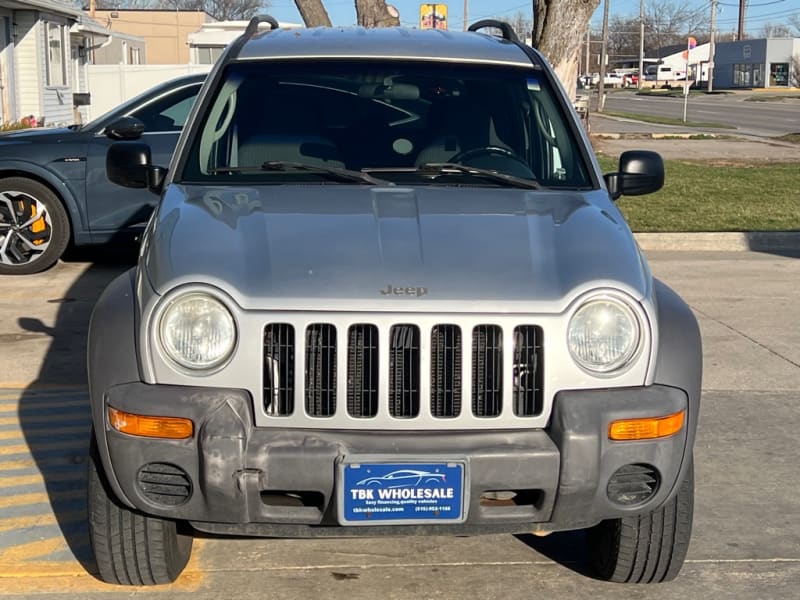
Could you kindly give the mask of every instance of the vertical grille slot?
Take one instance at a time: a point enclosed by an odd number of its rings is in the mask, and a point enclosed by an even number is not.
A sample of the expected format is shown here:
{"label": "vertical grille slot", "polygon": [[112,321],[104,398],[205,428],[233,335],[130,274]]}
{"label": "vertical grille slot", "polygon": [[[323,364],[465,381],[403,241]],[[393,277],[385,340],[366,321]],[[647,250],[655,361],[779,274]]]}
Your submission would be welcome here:
{"label": "vertical grille slot", "polygon": [[473,328],[472,343],[472,409],[475,417],[495,417],[500,415],[502,411],[502,331],[499,326],[491,325],[481,325]]}
{"label": "vertical grille slot", "polygon": [[294,411],[294,366],[295,336],[294,329],[290,324],[279,323],[267,325],[264,330],[264,351],[263,394],[264,410],[268,415],[277,416],[290,416]]}
{"label": "vertical grille slot", "polygon": [[419,327],[412,325],[395,325],[390,329],[389,366],[389,413],[396,418],[413,418],[418,416],[420,403],[420,336]]}
{"label": "vertical grille slot", "polygon": [[306,411],[310,416],[319,417],[325,417],[332,416],[336,411],[336,373],[337,363],[336,346],[337,334],[335,326],[328,324],[312,324],[307,327],[305,342],[305,397]]}
{"label": "vertical grille slot", "polygon": [[377,414],[378,404],[379,365],[378,331],[376,326],[367,324],[357,324],[349,327],[348,334],[347,379],[347,410],[350,417],[363,418],[373,417]]}
{"label": "vertical grille slot", "polygon": [[521,417],[536,416],[541,414],[543,407],[543,359],[542,342],[543,336],[541,328],[534,326],[519,326],[514,329],[514,359],[513,366],[514,382],[513,395],[514,415]]}
{"label": "vertical grille slot", "polygon": [[458,417],[461,411],[462,391],[462,340],[461,329],[455,325],[435,325],[432,331],[431,340],[431,376],[430,391],[431,413],[434,417]]}

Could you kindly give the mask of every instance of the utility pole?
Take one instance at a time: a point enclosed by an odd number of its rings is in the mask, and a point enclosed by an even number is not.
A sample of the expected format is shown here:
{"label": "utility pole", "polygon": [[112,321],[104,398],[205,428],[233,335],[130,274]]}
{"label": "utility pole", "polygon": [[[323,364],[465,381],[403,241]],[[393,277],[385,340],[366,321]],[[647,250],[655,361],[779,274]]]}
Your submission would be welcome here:
{"label": "utility pole", "polygon": [[715,51],[715,34],[716,0],[711,0],[710,38],[709,45],[709,59],[707,73],[708,80],[707,85],[707,92],[711,93],[713,89],[713,79]]}
{"label": "utility pole", "polygon": [[591,38],[591,27],[587,28],[586,41],[586,49],[585,68],[584,72],[586,75],[590,75],[590,56],[591,48],[590,44]]}
{"label": "utility pole", "polygon": [[744,24],[745,20],[746,0],[739,0],[739,5],[738,28],[737,41],[744,39]]}
{"label": "utility pole", "polygon": [[599,71],[598,92],[598,104],[597,111],[602,113],[604,104],[604,80],[606,72],[607,51],[608,31],[609,5],[609,0],[604,0],[604,9],[602,35],[602,40]]}
{"label": "utility pole", "polygon": [[468,16],[469,0],[464,0],[463,11],[463,30],[467,32],[468,26]]}
{"label": "utility pole", "polygon": [[637,88],[641,90],[643,85],[644,71],[644,0],[640,0],[640,37],[639,60],[639,72],[637,80]]}

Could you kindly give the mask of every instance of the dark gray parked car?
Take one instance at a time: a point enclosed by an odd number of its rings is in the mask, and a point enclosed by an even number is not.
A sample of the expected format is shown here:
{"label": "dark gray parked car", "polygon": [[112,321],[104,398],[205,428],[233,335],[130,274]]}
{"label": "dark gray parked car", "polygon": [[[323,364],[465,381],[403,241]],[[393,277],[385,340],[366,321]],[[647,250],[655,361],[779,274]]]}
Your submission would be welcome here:
{"label": "dark gray parked car", "polygon": [[[161,200],[145,232],[139,266],[114,281],[99,299],[92,318],[88,357],[93,425],[88,497],[90,534],[101,578],[123,584],[165,583],[178,577],[190,555],[193,531],[225,535],[314,537],[586,530],[592,565],[599,577],[624,583],[672,580],[681,568],[690,539],[693,501],[693,449],[700,402],[701,342],[695,317],[683,301],[653,276],[614,200],[621,195],[653,193],[663,185],[663,162],[654,152],[625,152],[615,173],[602,174],[580,122],[543,56],[518,41],[507,24],[480,21],[467,32],[401,29],[322,29],[258,32],[258,17],[219,60],[198,97],[169,168],[157,162],[145,142],[120,142],[109,147],[108,178],[128,187],[149,187]],[[500,30],[502,38],[480,32],[487,26]]]}
{"label": "dark gray parked car", "polygon": [[[182,127],[205,76],[201,74],[180,77],[155,87],[85,125],[74,125],[67,128],[36,128],[0,134],[0,274],[29,274],[45,270],[57,261],[71,239],[77,245],[108,243],[115,235],[141,232],[157,201],[156,197],[142,189],[126,189],[109,183],[105,171],[106,150],[115,140],[141,137],[151,148],[153,159],[164,165],[169,162]],[[134,117],[138,120],[132,124],[129,117]]]}

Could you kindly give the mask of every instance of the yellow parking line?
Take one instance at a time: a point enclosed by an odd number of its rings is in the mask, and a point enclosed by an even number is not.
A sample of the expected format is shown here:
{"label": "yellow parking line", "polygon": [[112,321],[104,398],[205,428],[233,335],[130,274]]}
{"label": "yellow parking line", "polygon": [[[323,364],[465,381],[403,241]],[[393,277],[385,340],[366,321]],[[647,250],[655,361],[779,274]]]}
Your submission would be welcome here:
{"label": "yellow parking line", "polygon": [[[21,419],[18,414],[5,417],[0,417],[0,425],[12,425],[21,426],[23,421],[24,421],[26,428],[28,425],[39,424],[50,424],[69,417],[69,415],[60,414],[57,418],[52,415],[46,414],[47,415],[26,416]],[[78,419],[88,419],[89,415],[90,414],[81,412],[81,414],[77,414],[71,418]]]}
{"label": "yellow parking line", "polygon": [[20,562],[42,556],[45,556],[54,552],[65,548],[66,544],[62,536],[16,545],[6,549],[0,553],[0,563],[7,562],[7,563]]}
{"label": "yellow parking line", "polygon": [[83,490],[73,490],[61,492],[45,493],[47,492],[38,492],[5,497],[0,496],[0,508],[6,508],[18,506],[23,506],[31,504],[47,503],[58,500],[70,500],[78,498],[84,498],[87,491]]}
{"label": "yellow parking line", "polygon": [[[45,479],[42,475],[38,474],[15,476],[6,476],[0,475],[0,489],[13,487],[40,484],[45,485]],[[47,483],[69,481],[80,481],[86,478],[86,473],[81,470],[64,473],[54,473],[46,477]]]}
{"label": "yellow parking line", "polygon": [[[85,425],[78,425],[71,427],[60,427],[56,426],[50,429],[41,428],[41,433],[49,433],[51,436],[60,434],[77,433],[88,433],[92,426],[88,423]],[[0,431],[0,440],[13,440],[17,439],[22,440],[26,439],[20,431]],[[27,430],[26,428],[25,434],[30,435],[39,430]]]}
{"label": "yellow parking line", "polygon": [[88,448],[89,439],[81,439],[58,442],[39,443],[27,444],[20,444],[4,446],[0,446],[0,456],[52,450],[66,450],[82,448]]}
{"label": "yellow parking line", "polygon": [[61,512],[57,520],[53,513],[48,513],[30,516],[7,518],[0,519],[0,533],[8,531],[34,527],[46,526],[58,524],[78,522],[86,519],[86,511],[73,511],[61,514]]}
{"label": "yellow parking line", "polygon": [[[47,428],[43,428],[40,430],[42,434],[53,435],[64,434],[87,433],[90,429],[90,425],[87,423],[86,425],[60,428],[59,427]],[[24,440],[25,436],[19,431],[0,431],[0,440],[13,440],[15,439]]]}
{"label": "yellow parking line", "polygon": [[184,571],[175,583],[161,586],[140,586],[122,588],[101,582],[88,572],[76,561],[28,561],[24,562],[8,561],[0,554],[0,595],[23,594],[27,597],[43,592],[58,592],[65,595],[99,591],[132,593],[139,592],[158,593],[191,592],[200,589],[205,582],[206,574],[200,569],[204,540],[195,539],[191,558]]}
{"label": "yellow parking line", "polygon": [[23,469],[32,468],[37,466],[37,461],[30,459],[22,459],[24,460],[4,461],[0,461],[0,471],[6,471]]}
{"label": "yellow parking line", "polygon": [[[73,399],[69,400],[52,400],[52,398],[47,398],[46,401],[30,399],[25,401],[25,407],[27,410],[38,409],[50,409],[80,407],[89,408],[89,402],[87,398],[77,400]],[[0,412],[10,412],[17,409],[19,404],[19,400],[0,400]],[[58,415],[59,417],[64,415]]]}

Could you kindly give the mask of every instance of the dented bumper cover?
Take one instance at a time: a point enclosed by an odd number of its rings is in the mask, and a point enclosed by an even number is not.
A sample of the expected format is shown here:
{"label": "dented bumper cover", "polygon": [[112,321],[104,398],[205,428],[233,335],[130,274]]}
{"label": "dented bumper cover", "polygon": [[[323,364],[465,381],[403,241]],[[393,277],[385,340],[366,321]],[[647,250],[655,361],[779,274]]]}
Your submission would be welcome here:
{"label": "dented bumper cover", "polygon": [[[480,533],[510,531],[553,531],[588,527],[604,519],[651,511],[671,497],[683,476],[693,442],[696,411],[689,409],[686,392],[662,385],[611,390],[561,391],[556,397],[549,428],[523,431],[420,432],[309,430],[254,427],[251,396],[244,390],[154,385],[135,382],[110,387],[104,395],[104,405],[139,414],[180,416],[194,421],[194,436],[185,440],[166,440],[129,436],[110,428],[104,416],[108,411],[95,411],[95,428],[104,465],[115,494],[123,502],[146,513],[188,521],[200,530],[230,534],[301,537],[330,535],[435,532]],[[394,462],[414,462],[445,458],[464,462],[466,474],[464,523],[357,527],[341,527],[337,518],[337,465],[359,456],[391,456]],[[659,475],[658,491],[647,501],[629,508],[610,502],[605,489],[616,470],[628,464],[652,465]],[[615,443],[606,437],[610,421],[670,414],[687,409],[688,420],[679,433],[663,439]],[[188,496],[175,506],[156,502],[144,491],[139,478],[143,468],[153,464],[167,464],[186,473]],[[517,491],[529,499],[524,503],[480,501],[490,491]],[[285,495],[295,502],[274,502]]]}

